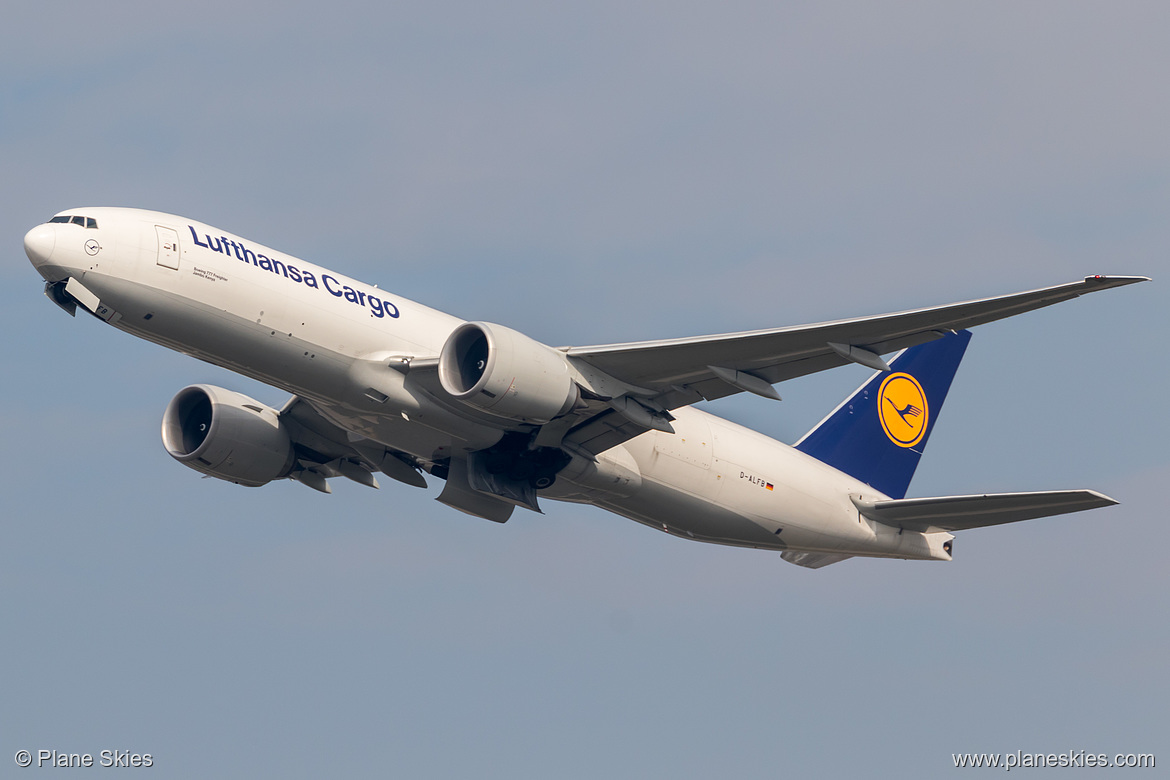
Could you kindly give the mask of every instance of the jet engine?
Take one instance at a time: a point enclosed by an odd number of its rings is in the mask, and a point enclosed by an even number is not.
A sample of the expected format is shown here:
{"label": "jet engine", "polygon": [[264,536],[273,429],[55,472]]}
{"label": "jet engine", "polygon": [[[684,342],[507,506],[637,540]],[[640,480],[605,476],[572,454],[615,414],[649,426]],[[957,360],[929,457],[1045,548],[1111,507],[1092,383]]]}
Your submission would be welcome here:
{"label": "jet engine", "polygon": [[443,389],[454,398],[494,415],[515,421],[542,425],[570,410],[578,400],[578,390],[571,376],[569,364],[562,353],[509,328],[494,324],[468,321],[456,328],[448,338],[441,351],[438,372]]}
{"label": "jet engine", "polygon": [[181,463],[210,476],[246,486],[257,487],[289,474],[294,462],[294,451],[288,431],[282,424],[276,411],[242,394],[209,385],[194,385],[182,389],[169,403],[162,422],[162,439],[167,452]]}

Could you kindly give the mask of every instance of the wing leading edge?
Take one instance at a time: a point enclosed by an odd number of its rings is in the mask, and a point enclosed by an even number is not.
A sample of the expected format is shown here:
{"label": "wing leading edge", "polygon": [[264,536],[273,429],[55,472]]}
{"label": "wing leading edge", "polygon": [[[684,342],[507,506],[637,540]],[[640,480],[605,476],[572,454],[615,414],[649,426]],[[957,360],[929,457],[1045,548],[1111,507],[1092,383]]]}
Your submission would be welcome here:
{"label": "wing leading edge", "polygon": [[[589,365],[636,389],[629,394],[647,409],[661,413],[703,400],[712,400],[746,390],[767,396],[765,386],[854,362],[876,368],[888,368],[879,356],[937,339],[948,332],[956,331],[1038,309],[1090,293],[1150,280],[1141,276],[1089,276],[1080,281],[1025,292],[881,315],[762,330],[687,338],[568,348],[564,350],[571,359]],[[595,406],[563,439],[566,443],[595,454],[652,428],[621,412],[612,404]]]}
{"label": "wing leading edge", "polygon": [[[1093,292],[1150,280],[1139,276],[1090,276],[1081,281],[1019,293],[881,315],[763,330],[687,338],[570,348],[567,355],[586,361],[623,381],[642,386],[680,384],[709,387],[712,398],[730,394],[740,390],[720,379],[710,366],[750,372],[772,384],[877,355],[886,354],[937,338],[937,331],[961,330],[1030,311]],[[863,350],[856,359],[842,356],[840,346]]]}

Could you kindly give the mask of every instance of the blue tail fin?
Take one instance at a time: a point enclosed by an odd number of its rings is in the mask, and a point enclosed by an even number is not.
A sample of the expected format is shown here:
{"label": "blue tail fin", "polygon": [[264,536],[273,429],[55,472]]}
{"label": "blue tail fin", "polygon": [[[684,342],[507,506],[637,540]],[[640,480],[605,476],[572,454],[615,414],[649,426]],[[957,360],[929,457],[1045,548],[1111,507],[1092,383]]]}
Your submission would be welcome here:
{"label": "blue tail fin", "polygon": [[971,336],[971,332],[964,330],[908,349],[891,362],[889,372],[879,372],[795,445],[797,449],[866,483],[893,498],[904,497]]}

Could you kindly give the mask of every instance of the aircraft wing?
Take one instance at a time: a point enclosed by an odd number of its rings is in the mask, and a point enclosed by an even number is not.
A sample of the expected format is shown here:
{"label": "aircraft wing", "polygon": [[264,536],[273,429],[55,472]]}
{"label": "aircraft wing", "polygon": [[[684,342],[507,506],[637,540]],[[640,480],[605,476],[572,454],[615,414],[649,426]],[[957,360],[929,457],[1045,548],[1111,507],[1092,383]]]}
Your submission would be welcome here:
{"label": "aircraft wing", "polygon": [[311,402],[294,395],[286,403],[279,413],[282,421],[289,430],[298,465],[292,477],[315,489],[330,493],[325,479],[340,475],[372,487],[378,487],[370,472],[379,471],[401,482],[417,487],[427,487],[415,458],[350,433],[343,427],[323,416]]}
{"label": "aircraft wing", "polygon": [[1100,493],[1090,490],[1033,492],[901,499],[872,502],[854,502],[864,517],[896,527],[920,532],[957,531],[1002,524],[1114,505],[1118,502]]}
{"label": "aircraft wing", "polygon": [[563,441],[595,455],[653,427],[669,430],[669,410],[704,400],[712,400],[746,390],[778,399],[771,384],[855,362],[878,369],[888,368],[880,356],[941,337],[947,331],[964,329],[1029,311],[1097,291],[1149,280],[1143,276],[1091,276],[1079,281],[1020,293],[882,315],[763,330],[699,337],[567,348],[569,358],[588,364],[642,391],[633,393],[637,403],[591,405],[592,416],[568,432]]}
{"label": "aircraft wing", "polygon": [[1092,276],[1080,281],[1021,293],[888,314],[789,327],[699,337],[569,348],[568,355],[585,361],[630,384],[658,387],[681,384],[700,392],[704,398],[715,398],[739,392],[709,368],[714,366],[752,373],[772,384],[851,362],[830,344],[859,349],[878,356],[938,338],[938,331],[960,330],[1037,309],[1089,293],[1149,280],[1145,277]]}

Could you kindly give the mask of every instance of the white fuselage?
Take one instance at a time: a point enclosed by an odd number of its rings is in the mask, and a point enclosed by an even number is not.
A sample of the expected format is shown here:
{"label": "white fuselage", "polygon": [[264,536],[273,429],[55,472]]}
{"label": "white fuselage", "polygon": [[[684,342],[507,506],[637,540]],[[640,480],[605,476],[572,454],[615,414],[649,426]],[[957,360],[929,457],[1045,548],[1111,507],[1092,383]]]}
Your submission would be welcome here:
{"label": "white fuselage", "polygon": [[[37,269],[50,283],[74,278],[102,302],[97,315],[122,330],[235,371],[305,398],[340,428],[427,461],[493,446],[506,428],[491,416],[411,384],[407,375],[379,370],[388,356],[435,356],[462,320],[204,224],[172,215],[134,209],[90,208],[68,212],[96,219],[96,229],[73,224],[46,224],[33,229],[25,240]],[[903,532],[862,517],[852,500],[881,500],[882,493],[780,442],[694,408],[675,409],[674,434],[651,431],[599,455],[601,460],[639,474],[640,479],[615,492],[567,471],[542,497],[593,504],[684,538],[743,546],[871,556],[949,560],[943,546],[951,534]]]}

